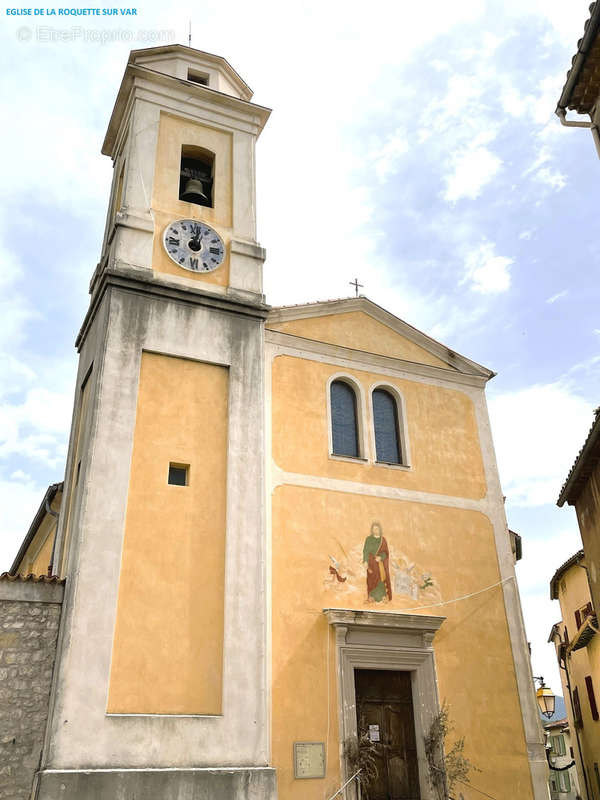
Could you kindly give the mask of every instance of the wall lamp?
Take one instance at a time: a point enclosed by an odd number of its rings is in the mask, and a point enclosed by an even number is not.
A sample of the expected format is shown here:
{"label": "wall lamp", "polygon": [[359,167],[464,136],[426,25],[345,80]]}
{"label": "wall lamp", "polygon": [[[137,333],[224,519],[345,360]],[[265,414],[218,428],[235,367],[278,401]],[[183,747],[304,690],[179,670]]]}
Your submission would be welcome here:
{"label": "wall lamp", "polygon": [[540,684],[536,694],[536,698],[539,709],[543,716],[549,719],[554,715],[555,709],[555,696],[551,689],[545,685],[543,677],[533,676],[534,686],[536,681]]}

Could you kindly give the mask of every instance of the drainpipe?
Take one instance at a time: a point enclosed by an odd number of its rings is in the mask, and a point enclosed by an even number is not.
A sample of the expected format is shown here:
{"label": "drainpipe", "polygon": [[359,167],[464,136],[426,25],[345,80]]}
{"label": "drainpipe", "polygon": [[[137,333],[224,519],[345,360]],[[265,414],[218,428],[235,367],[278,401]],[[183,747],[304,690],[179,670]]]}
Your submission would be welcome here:
{"label": "drainpipe", "polygon": [[47,572],[49,577],[53,576],[54,563],[58,529],[58,523],[59,513],[53,510],[50,505],[49,501],[46,497],[45,505],[45,509],[47,513],[48,513],[56,519],[56,529],[52,549],[50,561]]}
{"label": "drainpipe", "polygon": [[[583,757],[578,729],[574,719],[574,730],[576,738],[578,751],[579,753],[585,787],[585,792],[587,800],[589,800],[590,796],[587,778],[586,766]],[[559,657],[559,668],[565,671],[567,686],[569,694],[569,698],[572,711],[574,709],[572,696],[572,692],[569,673],[567,666],[566,653],[564,650],[563,653],[562,663]]]}
{"label": "drainpipe", "polygon": [[559,118],[562,125],[566,127],[570,127],[587,128],[591,130],[595,145],[598,157],[600,158],[600,133],[598,129],[598,125],[592,121],[568,120],[566,118],[566,109],[558,107],[555,112]]}

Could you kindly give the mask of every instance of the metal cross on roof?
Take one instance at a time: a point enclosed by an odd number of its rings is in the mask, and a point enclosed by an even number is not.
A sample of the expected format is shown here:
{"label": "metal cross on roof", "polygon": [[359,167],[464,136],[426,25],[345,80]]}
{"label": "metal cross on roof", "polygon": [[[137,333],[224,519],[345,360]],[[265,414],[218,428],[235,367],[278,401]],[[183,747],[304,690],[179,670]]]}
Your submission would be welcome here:
{"label": "metal cross on roof", "polygon": [[364,285],[363,285],[359,283],[357,278],[356,278],[352,281],[348,282],[355,287],[356,297],[360,296],[359,295],[359,290],[358,292],[359,287],[364,289]]}

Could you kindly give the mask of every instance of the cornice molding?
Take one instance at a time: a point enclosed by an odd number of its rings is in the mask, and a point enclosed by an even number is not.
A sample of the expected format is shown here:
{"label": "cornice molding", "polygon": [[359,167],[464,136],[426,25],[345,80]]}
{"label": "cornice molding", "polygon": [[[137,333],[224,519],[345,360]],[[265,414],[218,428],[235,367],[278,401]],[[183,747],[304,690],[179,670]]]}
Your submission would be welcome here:
{"label": "cornice molding", "polygon": [[153,299],[157,299],[189,305],[202,306],[226,313],[231,313],[263,321],[268,314],[269,306],[262,302],[249,299],[233,289],[229,289],[223,294],[213,293],[205,288],[183,287],[164,279],[147,269],[130,267],[114,267],[105,270],[99,278],[90,304],[75,343],[76,348],[80,350],[90,326],[107,291],[119,291],[130,292]]}
{"label": "cornice molding", "polygon": [[[128,64],[111,115],[101,152],[114,158],[116,144],[123,121],[134,94],[147,93],[144,99],[149,101],[153,99],[148,93],[153,92],[160,101],[154,100],[165,109],[195,119],[196,115],[190,112],[194,109],[201,109],[205,112],[198,116],[206,125],[206,109],[210,108],[230,120],[252,127],[256,136],[260,134],[270,115],[271,109],[249,102],[201,85],[138,65]],[[178,103],[185,103],[185,111],[178,107]]]}
{"label": "cornice molding", "polygon": [[391,629],[402,631],[435,633],[439,629],[446,617],[404,613],[400,611],[395,612],[381,611],[373,611],[338,608],[324,608],[323,612],[327,618],[329,624],[335,627],[342,626],[348,628]]}

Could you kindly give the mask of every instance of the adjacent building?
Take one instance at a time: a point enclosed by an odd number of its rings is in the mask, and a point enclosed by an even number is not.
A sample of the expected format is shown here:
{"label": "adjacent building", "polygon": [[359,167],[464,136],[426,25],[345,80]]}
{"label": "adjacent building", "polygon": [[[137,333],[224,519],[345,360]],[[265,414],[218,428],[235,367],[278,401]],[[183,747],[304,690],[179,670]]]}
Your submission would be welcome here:
{"label": "adjacent building", "polygon": [[[600,97],[600,3],[594,1],[590,6],[590,16],[585,25],[583,37],[577,42],[577,51],[572,59],[572,64],[557,104],[556,112],[562,124],[568,127],[590,128],[599,157],[600,155],[600,105],[598,101]],[[590,121],[578,119],[567,119],[567,114],[570,109],[580,115],[589,116]]]}
{"label": "adjacent building", "polygon": [[544,728],[548,741],[550,763],[556,768],[550,770],[550,792],[551,800],[576,800],[581,797],[574,759],[574,749],[568,720],[564,718],[545,723]]}
{"label": "adjacent building", "polygon": [[574,734],[573,748],[582,796],[588,800],[600,800],[600,717],[598,704],[600,700],[600,640],[597,617],[591,600],[588,579],[588,567],[584,550],[580,550],[556,571],[550,583],[550,598],[559,600],[562,618],[551,630],[549,640],[554,645],[559,665],[569,727]]}
{"label": "adjacent building", "polygon": [[557,503],[560,508],[566,503],[574,507],[582,540],[593,608],[597,611],[600,606],[600,409],[596,409],[594,422],[586,440],[561,490]]}
{"label": "adjacent building", "polygon": [[[318,800],[334,796],[356,797],[352,751],[360,737],[369,741],[379,767],[368,797],[433,800],[436,777],[425,751],[424,738],[447,700],[456,737],[465,737],[465,754],[478,768],[477,789],[500,800],[548,798],[548,774],[514,570],[521,539],[508,531],[485,399],[485,386],[494,373],[419,331],[364,297],[275,308],[266,305],[262,284],[263,249],[256,240],[254,150],[270,111],[251,102],[252,90],[224,59],[176,44],[131,52],[102,151],[113,159],[114,175],[101,258],[91,280],[91,303],[77,340],[80,362],[58,528],[48,532],[43,559],[27,541],[12,570],[47,570],[67,580],[46,740],[34,789],[39,800],[134,797]],[[308,207],[298,235],[305,241],[314,225]],[[465,800],[480,796],[461,784]]]}

